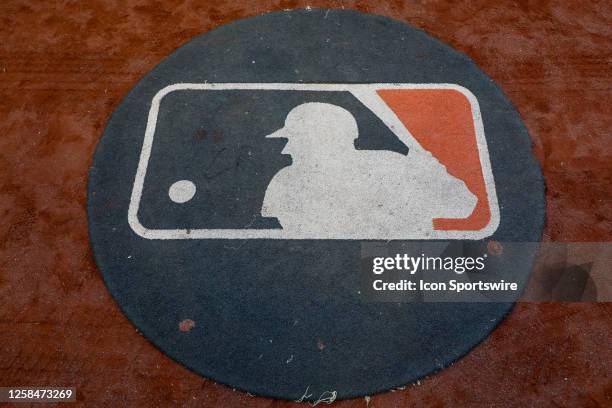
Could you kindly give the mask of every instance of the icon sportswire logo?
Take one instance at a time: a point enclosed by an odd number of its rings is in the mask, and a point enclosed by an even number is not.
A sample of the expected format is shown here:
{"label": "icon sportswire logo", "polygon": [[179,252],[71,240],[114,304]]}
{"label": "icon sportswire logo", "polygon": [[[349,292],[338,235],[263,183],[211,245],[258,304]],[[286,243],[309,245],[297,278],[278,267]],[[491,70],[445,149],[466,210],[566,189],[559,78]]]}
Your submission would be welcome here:
{"label": "icon sportswire logo", "polygon": [[[468,89],[455,84],[384,84],[220,83],[180,83],[161,88],[152,101],[128,210],[128,222],[134,232],[146,239],[358,239],[362,240],[443,239],[480,239],[492,235],[499,225],[499,208],[478,100]],[[142,225],[140,217],[143,193],[147,188],[165,190],[163,206],[178,206],[183,210],[197,200],[215,200],[196,182],[180,175],[169,185],[155,186],[155,177],[146,177],[155,144],[163,136],[165,145],[197,143],[184,140],[173,140],[173,135],[157,135],[165,99],[170,95],[201,93],[217,96],[237,92],[276,92],[317,94],[348,93],[378,118],[407,149],[407,154],[383,150],[357,149],[355,142],[363,131],[356,113],[328,101],[311,101],[295,105],[285,114],[284,126],[270,133],[252,135],[253,143],[283,139],[286,143],[281,154],[291,156],[290,164],[273,174],[252,212],[263,219],[273,219],[276,226],[256,227],[247,224],[240,228],[219,226],[203,228],[197,225],[185,225],[196,219],[212,216],[204,213],[191,214],[175,226],[166,224],[162,227]],[[225,118],[221,108],[219,121],[222,125]],[[175,119],[172,126],[180,126],[180,119]],[[241,131],[247,135],[251,129],[246,128]]]}

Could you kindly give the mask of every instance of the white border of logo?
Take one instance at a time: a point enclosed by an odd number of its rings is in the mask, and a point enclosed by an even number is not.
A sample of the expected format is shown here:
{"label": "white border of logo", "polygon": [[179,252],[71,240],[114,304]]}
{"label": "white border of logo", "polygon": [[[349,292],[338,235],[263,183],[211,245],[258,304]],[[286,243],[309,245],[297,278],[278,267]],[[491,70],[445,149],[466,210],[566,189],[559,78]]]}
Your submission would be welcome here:
{"label": "white border of logo", "polygon": [[[498,202],[478,100],[468,89],[456,84],[388,84],[384,83],[362,84],[312,84],[290,83],[177,83],[163,88],[153,98],[149,112],[146,130],[132,191],[128,212],[128,223],[134,232],[145,239],[334,239],[363,240],[401,240],[418,239],[422,240],[465,239],[481,239],[492,235],[499,226],[500,218]],[[281,90],[334,92],[343,91],[351,93],[378,116],[410,149],[423,149],[389,107],[378,98],[375,91],[381,89],[451,89],[462,93],[470,102],[481,165],[487,193],[491,217],[489,222],[483,229],[476,231],[463,231],[441,230],[434,231],[430,236],[394,236],[390,237],[350,236],[333,238],[302,235],[280,229],[150,229],[142,225],[138,218],[138,214],[145,178],[153,144],[159,110],[162,99],[169,93],[186,90]]]}

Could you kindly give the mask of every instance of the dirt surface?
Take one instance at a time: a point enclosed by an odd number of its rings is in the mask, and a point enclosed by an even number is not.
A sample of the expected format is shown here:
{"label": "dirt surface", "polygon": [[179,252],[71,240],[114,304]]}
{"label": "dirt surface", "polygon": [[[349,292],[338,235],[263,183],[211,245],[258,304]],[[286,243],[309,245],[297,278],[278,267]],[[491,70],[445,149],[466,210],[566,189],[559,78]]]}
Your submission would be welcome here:
{"label": "dirt surface", "polygon": [[[0,386],[76,386],[79,401],[92,405],[275,407],[295,404],[250,396],[204,379],[170,360],[136,332],[111,298],[94,263],[88,242],[86,212],[86,181],[94,149],[109,116],[129,89],[162,58],[196,35],[229,21],[273,10],[304,7],[353,8],[402,20],[422,29],[468,55],[495,80],[517,106],[533,138],[535,154],[542,166],[547,185],[547,224],[544,239],[556,241],[607,241],[612,234],[611,172],[612,154],[611,76],[612,10],[606,2],[536,1],[507,2],[471,1],[461,5],[454,1],[316,1],[228,1],[224,2],[166,1],[62,1],[52,2],[3,0],[0,9]],[[554,406],[583,407],[612,406],[612,304],[522,304],[476,349],[453,366],[411,387],[372,397],[368,406]],[[361,399],[337,403],[338,407],[366,406],[368,401]]]}

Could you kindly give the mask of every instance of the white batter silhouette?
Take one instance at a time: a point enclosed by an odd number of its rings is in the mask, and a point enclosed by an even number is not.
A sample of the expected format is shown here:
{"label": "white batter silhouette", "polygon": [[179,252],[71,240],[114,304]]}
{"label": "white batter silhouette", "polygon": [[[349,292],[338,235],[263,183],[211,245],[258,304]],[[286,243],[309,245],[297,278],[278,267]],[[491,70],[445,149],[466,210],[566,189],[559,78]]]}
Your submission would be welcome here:
{"label": "white batter silhouette", "polygon": [[433,231],[432,218],[466,218],[471,214],[477,199],[467,188],[464,182],[448,174],[445,167],[425,150],[411,148],[407,156],[389,151],[355,150],[354,141],[358,136],[358,125],[351,113],[338,106],[325,103],[306,103],[296,107],[288,114],[283,128],[267,136],[289,139],[282,153],[291,154],[292,164],[278,172],[267,187],[261,213],[264,217],[276,217],[284,230],[294,231],[304,235],[323,237],[338,236],[370,236],[375,237],[430,236]]}

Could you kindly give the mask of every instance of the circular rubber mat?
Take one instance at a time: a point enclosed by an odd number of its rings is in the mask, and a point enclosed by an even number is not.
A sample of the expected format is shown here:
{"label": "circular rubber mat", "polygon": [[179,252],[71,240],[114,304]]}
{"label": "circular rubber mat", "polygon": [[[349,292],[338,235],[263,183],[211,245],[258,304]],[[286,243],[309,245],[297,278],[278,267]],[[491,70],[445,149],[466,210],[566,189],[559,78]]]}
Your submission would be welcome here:
{"label": "circular rubber mat", "polygon": [[[344,398],[368,395],[411,383],[450,364],[482,341],[510,310],[513,302],[383,302],[364,299],[360,277],[364,248],[396,241],[422,243],[441,240],[485,245],[491,240],[503,242],[538,242],[541,236],[544,212],[543,184],[540,171],[531,153],[530,140],[517,112],[499,89],[470,59],[411,26],[382,17],[341,10],[299,10],[269,14],[233,22],[196,38],[174,52],[144,77],[114,111],[95,153],[89,181],[88,206],[90,235],[96,261],[115,300],[140,332],[171,358],[208,378],[254,394],[290,399]],[[533,252],[499,266],[501,276],[524,284],[529,274]]]}

